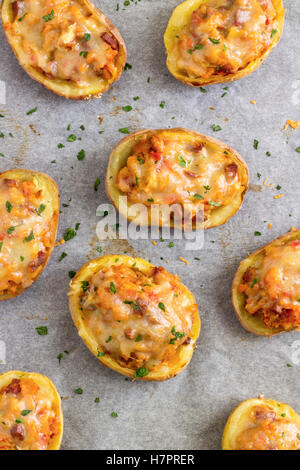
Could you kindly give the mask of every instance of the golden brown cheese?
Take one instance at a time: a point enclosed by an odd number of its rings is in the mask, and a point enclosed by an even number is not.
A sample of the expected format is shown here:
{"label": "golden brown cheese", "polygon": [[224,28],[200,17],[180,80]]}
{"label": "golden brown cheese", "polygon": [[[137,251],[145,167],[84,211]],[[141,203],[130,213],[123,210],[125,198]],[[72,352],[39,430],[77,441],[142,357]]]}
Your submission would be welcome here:
{"label": "golden brown cheese", "polygon": [[190,23],[186,25],[175,41],[172,52],[177,70],[192,78],[202,77],[206,79],[214,75],[223,75],[234,74],[262,55],[272,44],[273,39],[276,34],[280,34],[274,6],[272,0],[210,0],[201,5],[193,13]]}
{"label": "golden brown cheese", "polygon": [[33,379],[25,377],[23,378],[15,378],[6,386],[0,389],[0,450],[47,450],[51,442],[56,439],[62,425],[56,409],[56,405],[52,402],[51,397],[47,395]]}
{"label": "golden brown cheese", "polygon": [[271,407],[264,405],[251,407],[248,417],[248,421],[244,422],[245,429],[236,437],[236,446],[235,450],[300,450],[300,428],[299,423],[287,418],[285,413],[278,414]]}
{"label": "golden brown cheese", "polygon": [[[37,178],[16,178],[10,177],[8,172],[0,175],[0,296],[15,296],[31,285],[44,267],[47,261],[52,249],[56,232],[55,225],[57,225],[58,209],[55,205],[54,201],[49,198],[55,195],[50,194],[46,187],[42,187]],[[14,176],[19,175],[22,170]]]}
{"label": "golden brown cheese", "polygon": [[251,267],[247,269],[243,276],[242,282],[239,287],[239,291],[246,295],[246,300],[245,307],[250,314],[255,315],[260,315],[264,322],[269,327],[282,327],[288,330],[300,326],[300,240],[294,240],[280,246],[271,246],[266,247],[266,253],[261,264],[258,268]]}
{"label": "golden brown cheese", "polygon": [[195,218],[204,208],[205,220],[214,209],[229,204],[241,191],[242,185],[238,167],[231,157],[229,152],[211,142],[195,139],[192,143],[182,139],[180,134],[176,137],[167,133],[162,132],[151,137],[143,138],[137,143],[127,161],[126,166],[120,170],[117,177],[116,186],[122,193],[126,194],[131,203],[141,203],[149,207],[153,204],[180,204],[189,213],[185,213],[185,220]]}
{"label": "golden brown cheese", "polygon": [[89,281],[83,281],[80,301],[81,309],[81,314],[86,330],[101,352],[110,356],[122,366],[134,370],[140,370],[145,375],[165,363],[169,365],[176,362],[178,348],[183,344],[188,344],[192,341],[189,336],[193,325],[194,318],[197,314],[197,307],[186,288],[181,284],[180,279],[162,268],[151,268],[148,274],[143,273],[133,266],[129,266],[125,264],[117,264],[103,268],[94,274]]}
{"label": "golden brown cheese", "polygon": [[101,22],[97,16],[93,15],[83,2],[72,0],[18,0],[13,3],[14,19],[13,23],[8,23],[6,27],[12,36],[18,39],[23,56],[22,60],[49,78],[71,81],[81,88],[85,87],[94,82],[98,82],[100,77],[106,80],[117,77],[118,73],[116,61],[119,53],[119,43],[105,24]]}

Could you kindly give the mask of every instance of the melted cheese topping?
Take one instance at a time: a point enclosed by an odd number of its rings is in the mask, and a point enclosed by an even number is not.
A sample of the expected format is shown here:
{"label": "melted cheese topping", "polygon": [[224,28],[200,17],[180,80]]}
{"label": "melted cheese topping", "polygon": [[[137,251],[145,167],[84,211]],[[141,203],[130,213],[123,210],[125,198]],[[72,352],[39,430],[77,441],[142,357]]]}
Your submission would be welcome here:
{"label": "melted cheese topping", "polygon": [[273,38],[278,32],[278,25],[276,19],[276,12],[273,5],[272,0],[208,0],[193,12],[191,21],[182,31],[175,43],[172,53],[176,59],[178,70],[193,78],[201,77],[208,78],[213,75],[224,75],[233,74],[242,69],[262,55],[272,43]]}
{"label": "melted cheese topping", "polygon": [[125,167],[121,169],[117,177],[116,186],[119,190],[126,194],[131,203],[141,203],[149,207],[153,204],[179,204],[185,207],[185,221],[188,217],[193,218],[204,209],[205,220],[211,211],[219,207],[229,204],[232,200],[241,190],[241,179],[239,173],[238,166],[230,156],[229,152],[221,150],[217,145],[209,142],[202,142],[198,139],[192,143],[162,133],[143,139],[137,143]]}
{"label": "melted cheese topping", "polygon": [[40,389],[39,385],[29,378],[23,378],[19,379],[14,379],[7,387],[3,387],[0,391],[0,450],[47,450],[50,440],[54,438],[58,433],[59,429],[59,420],[54,408],[53,404],[45,392]]}
{"label": "melted cheese topping", "polygon": [[19,39],[24,55],[24,61],[49,78],[65,80],[69,80],[75,83],[81,88],[101,79],[109,80],[117,74],[116,60],[118,54],[119,46],[118,42],[96,15],[92,15],[90,11],[78,1],[74,0],[19,0],[12,3],[15,16],[14,22],[7,27],[11,29],[12,34]]}
{"label": "melted cheese topping", "polygon": [[52,246],[53,211],[50,201],[45,198],[43,191],[34,181],[25,180],[20,181],[0,176],[0,295],[5,294],[18,293],[31,285],[47,261],[49,251]]}
{"label": "melted cheese topping", "polygon": [[121,366],[136,370],[144,366],[150,372],[164,363],[172,364],[176,362],[178,349],[185,341],[188,345],[191,339],[189,338],[197,308],[186,287],[181,284],[180,279],[162,268],[153,268],[146,274],[124,264],[109,266],[97,273],[86,283],[82,282],[83,290],[81,298],[82,317],[89,334],[97,342],[100,352],[111,355]]}
{"label": "melted cheese topping", "polygon": [[266,325],[270,327],[282,327],[286,329],[294,328],[300,325],[300,241],[296,240],[281,246],[270,246],[266,248],[263,260],[259,268],[249,268],[244,275],[243,282],[239,287],[239,291],[246,293],[246,302],[245,307],[249,313],[261,315]]}
{"label": "melted cheese topping", "polygon": [[265,406],[256,406],[251,411],[248,417],[248,422],[245,430],[242,431],[238,436],[236,440],[236,446],[235,450],[300,450],[300,428],[297,423],[279,415],[279,417],[272,408]]}

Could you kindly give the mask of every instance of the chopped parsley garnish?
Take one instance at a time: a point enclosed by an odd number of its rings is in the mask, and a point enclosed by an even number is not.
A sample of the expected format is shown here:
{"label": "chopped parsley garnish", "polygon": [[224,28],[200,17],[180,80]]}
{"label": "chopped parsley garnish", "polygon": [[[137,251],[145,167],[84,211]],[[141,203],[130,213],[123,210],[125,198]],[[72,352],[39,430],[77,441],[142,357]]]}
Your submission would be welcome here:
{"label": "chopped parsley garnish", "polygon": [[114,412],[112,412],[111,415],[113,418],[117,418],[118,417],[118,413]]}
{"label": "chopped parsley garnish", "polygon": [[210,201],[208,202],[209,204],[210,205],[214,207],[220,207],[220,204],[214,201]]}
{"label": "chopped parsley garnish", "polygon": [[197,193],[195,193],[194,196],[195,198],[200,200],[204,199],[203,196],[202,196]]}
{"label": "chopped parsley garnish", "polygon": [[134,375],[134,377],[144,377],[148,375],[149,373],[149,371],[144,367],[140,367],[142,368],[137,369]]}
{"label": "chopped parsley garnish", "polygon": [[27,12],[17,20],[19,21],[17,22],[20,22],[26,17],[27,13]]}
{"label": "chopped parsley garnish", "polygon": [[94,187],[93,185],[95,191],[97,191],[100,184],[100,178],[97,178],[94,183]]}
{"label": "chopped parsley garnish", "polygon": [[81,281],[81,287],[83,291],[83,292],[87,292],[87,290],[89,286],[89,282],[87,281]]}
{"label": "chopped parsley garnish", "polygon": [[18,424],[23,424],[23,423],[22,419],[18,418],[14,421]]}
{"label": "chopped parsley garnish", "polygon": [[255,231],[254,234],[256,236],[261,236],[262,235],[261,232],[257,231]]}
{"label": "chopped parsley garnish", "polygon": [[220,43],[220,39],[210,38],[208,39],[214,44],[219,44]]}
{"label": "chopped parsley garnish", "polygon": [[255,139],[254,138],[254,142],[253,145],[254,149],[258,149],[259,141]]}
{"label": "chopped parsley garnish", "polygon": [[41,215],[44,211],[46,208],[47,207],[43,204],[40,204],[39,208],[37,210],[38,215],[41,216]]}
{"label": "chopped parsley garnish", "polygon": [[296,152],[300,153],[300,146],[296,148]]}
{"label": "chopped parsley garnish", "polygon": [[25,241],[28,242],[29,242],[35,239],[34,234],[32,229],[31,232],[29,236],[25,237]]}
{"label": "chopped parsley garnish", "polygon": [[79,55],[85,57],[83,58],[87,58],[88,52],[89,51],[81,51]]}
{"label": "chopped parsley garnish", "polygon": [[36,107],[32,109],[27,112],[26,115],[30,115],[36,112],[37,111],[37,107]]}
{"label": "chopped parsley garnish", "polygon": [[223,129],[218,125],[213,124],[212,126],[212,130],[215,132],[217,132]]}
{"label": "chopped parsley garnish", "polygon": [[13,227],[9,227],[7,231],[7,234],[10,234],[14,232],[15,228],[16,227],[11,226]]}
{"label": "chopped parsley garnish", "polygon": [[22,411],[21,414],[22,416],[26,416],[30,413],[31,413],[32,410],[26,410],[26,409]]}
{"label": "chopped parsley garnish", "polygon": [[128,105],[125,106],[124,107],[123,105],[122,110],[126,112],[130,112],[132,110],[132,106]]}
{"label": "chopped parsley garnish", "polygon": [[59,258],[59,262],[61,262],[66,256],[67,258],[67,253],[63,252]]}
{"label": "chopped parsley garnish", "polygon": [[115,286],[113,282],[110,282],[110,291],[112,294],[116,294],[117,291]]}
{"label": "chopped parsley garnish", "polygon": [[6,201],[6,209],[8,213],[10,213],[12,209],[12,203],[11,205],[10,201]]}
{"label": "chopped parsley garnish", "polygon": [[162,109],[164,108],[166,103],[164,102],[166,101],[161,101],[160,106]]}
{"label": "chopped parsley garnish", "polygon": [[77,394],[82,395],[83,393],[83,392],[82,388],[78,388],[74,390],[74,393]]}
{"label": "chopped parsley garnish", "polygon": [[101,352],[99,351],[97,355],[97,357],[104,357],[105,356],[105,352]]}
{"label": "chopped parsley garnish", "polygon": [[252,283],[251,286],[252,289],[254,286],[255,285],[258,283],[258,279],[256,278],[255,278]]}
{"label": "chopped parsley garnish", "polygon": [[99,403],[100,402],[100,398],[98,397],[95,398],[95,403]]}
{"label": "chopped parsley garnish", "polygon": [[186,162],[181,155],[178,155],[179,165],[185,168],[186,168]]}
{"label": "chopped parsley garnish", "polygon": [[270,37],[272,38],[276,35],[278,31],[276,29],[272,29]]}
{"label": "chopped parsley garnish", "polygon": [[48,334],[48,330],[47,326],[42,326],[35,328],[38,334],[42,336],[46,335]]}
{"label": "chopped parsley garnish", "polygon": [[1,251],[3,246],[3,242],[4,241],[0,242],[0,253]]}
{"label": "chopped parsley garnish", "polygon": [[59,353],[57,357],[57,358],[59,362],[59,365],[63,357],[63,354],[61,353]]}
{"label": "chopped parsley garnish", "polygon": [[161,302],[159,302],[158,307],[165,312],[165,305]]}
{"label": "chopped parsley garnish", "polygon": [[130,132],[128,128],[120,128],[119,131],[120,132],[124,134],[130,134]]}
{"label": "chopped parsley garnish", "polygon": [[91,34],[87,33],[84,34],[84,39],[86,42],[90,40],[91,36]]}
{"label": "chopped parsley garnish", "polygon": [[82,148],[78,153],[77,155],[77,159],[80,161],[84,159],[86,155],[85,152],[84,148],[83,150]]}
{"label": "chopped parsley garnish", "polygon": [[73,279],[76,274],[76,272],[74,271],[69,271],[68,276],[69,274],[70,279]]}
{"label": "chopped parsley garnish", "polygon": [[140,342],[142,339],[142,335],[140,334],[138,334],[135,340],[135,342]]}
{"label": "chopped parsley garnish", "polygon": [[202,93],[206,93],[207,90],[205,88],[201,87],[199,87],[199,88]]}
{"label": "chopped parsley garnish", "polygon": [[58,149],[64,148],[65,146],[61,143],[60,143],[57,145]]}
{"label": "chopped parsley garnish", "polygon": [[68,142],[72,142],[76,141],[76,136],[73,134],[71,134],[67,139]]}
{"label": "chopped parsley garnish", "polygon": [[107,340],[104,342],[108,343],[112,340],[112,336],[109,336]]}
{"label": "chopped parsley garnish", "polygon": [[64,234],[64,239],[66,242],[74,238],[77,234],[76,230],[72,228],[67,228]]}
{"label": "chopped parsley garnish", "polygon": [[43,19],[46,23],[47,22],[53,19],[54,17],[54,10],[52,9],[50,13],[44,16],[43,15]]}
{"label": "chopped parsley garnish", "polygon": [[136,101],[140,99],[140,98],[141,97],[137,96],[132,99],[135,101]]}
{"label": "chopped parsley garnish", "polygon": [[126,71],[127,70],[131,70],[132,69],[132,65],[126,62],[125,65],[124,70]]}
{"label": "chopped parsley garnish", "polygon": [[137,159],[139,162],[141,166],[143,163],[144,165],[145,161],[143,158],[139,157]]}
{"label": "chopped parsley garnish", "polygon": [[147,198],[147,201],[153,203],[154,201],[154,199],[153,198],[149,198],[148,200]]}
{"label": "chopped parsley garnish", "polygon": [[169,244],[170,249],[171,248],[174,247],[174,243],[172,240]]}

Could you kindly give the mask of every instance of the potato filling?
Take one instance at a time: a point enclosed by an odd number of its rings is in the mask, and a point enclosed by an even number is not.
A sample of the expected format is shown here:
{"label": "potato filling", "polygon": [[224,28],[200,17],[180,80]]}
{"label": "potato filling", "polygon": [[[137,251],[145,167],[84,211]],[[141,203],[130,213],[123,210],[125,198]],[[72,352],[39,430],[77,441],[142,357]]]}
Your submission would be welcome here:
{"label": "potato filling", "polygon": [[169,365],[175,363],[178,358],[178,348],[183,344],[190,344],[192,340],[190,335],[197,306],[186,288],[180,281],[179,277],[169,273],[163,267],[152,268],[145,274],[134,267],[123,264],[116,264],[105,268],[93,275],[90,280],[82,282],[82,292],[80,300],[82,317],[89,334],[98,344],[100,355],[109,355],[123,367],[139,371],[146,375],[164,363]]}
{"label": "potato filling", "polygon": [[22,378],[18,379],[13,379],[10,384],[0,390],[0,450],[46,450],[50,442],[59,433],[59,420],[51,400],[35,381],[29,378]]}
{"label": "potato filling", "polygon": [[180,136],[175,136],[162,132],[153,136],[142,139],[136,144],[125,166],[119,171],[116,182],[116,187],[127,196],[130,203],[142,203],[150,208],[151,204],[167,205],[178,204],[185,209],[185,218],[193,219],[203,210],[205,221],[213,210],[222,206],[227,205],[240,193],[242,188],[238,165],[234,161],[229,152],[208,141],[203,142],[197,139],[192,142],[183,140]]}
{"label": "potato filling", "polygon": [[48,259],[48,255],[53,243],[52,234],[54,212],[51,203],[41,188],[35,181],[10,179],[0,175],[0,295],[18,293],[31,285]]}
{"label": "potato filling", "polygon": [[[297,423],[285,417],[285,413],[278,415],[271,407],[265,406],[256,406],[251,410],[247,429],[243,430],[238,436],[236,440],[236,450],[300,450],[300,428]],[[280,406],[278,409],[280,413]]]}
{"label": "potato filling", "polygon": [[239,291],[244,293],[246,298],[245,305],[246,310],[252,315],[259,315],[268,328],[276,328],[280,327],[288,330],[300,326],[300,240],[295,240],[281,246],[268,246],[265,250],[265,255],[260,267],[249,267],[243,276],[242,282],[239,286]]}
{"label": "potato filling", "polygon": [[176,39],[172,53],[175,58],[178,70],[190,77],[195,78],[199,77],[208,78],[214,75],[223,75],[234,74],[262,55],[270,46],[275,35],[279,34],[276,16],[276,11],[271,0],[208,0],[192,13],[192,17],[190,23],[186,25]]}
{"label": "potato filling", "polygon": [[117,73],[116,61],[119,53],[119,44],[116,38],[112,35],[107,27],[80,2],[75,0],[46,0],[42,2],[38,0],[19,0],[12,3],[14,21],[8,26],[13,34],[18,40],[24,55],[23,60],[31,66],[49,78],[71,81],[81,88],[101,79],[109,80],[115,77]]}

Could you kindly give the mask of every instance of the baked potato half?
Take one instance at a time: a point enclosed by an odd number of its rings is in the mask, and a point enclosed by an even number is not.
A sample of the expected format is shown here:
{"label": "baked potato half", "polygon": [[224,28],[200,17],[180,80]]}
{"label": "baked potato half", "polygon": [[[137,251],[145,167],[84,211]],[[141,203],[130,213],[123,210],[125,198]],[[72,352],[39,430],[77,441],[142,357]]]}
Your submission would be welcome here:
{"label": "baked potato half", "polygon": [[16,370],[0,374],[0,450],[58,450],[61,444],[63,433],[63,416],[60,396],[53,382],[47,377],[38,373],[29,373]]}
{"label": "baked potato half", "polygon": [[239,404],[229,417],[224,430],[222,442],[222,450],[300,450],[300,417],[289,405],[273,400],[260,397],[256,399],[249,399]]}
{"label": "baked potato half", "polygon": [[164,40],[167,54],[167,66],[172,75],[185,84],[196,87],[238,80],[249,75],[259,67],[279,41],[283,30],[284,20],[284,10],[282,0],[187,0],[176,7],[170,19],[164,36]]}
{"label": "baked potato half", "polygon": [[121,255],[110,255],[94,259],[83,266],[70,283],[69,302],[71,315],[79,334],[86,345],[102,364],[130,378],[149,381],[161,381],[172,378],[184,370],[191,360],[200,330],[201,324],[196,302],[194,296],[180,281],[179,277],[169,273],[162,267],[157,268],[145,260]]}
{"label": "baked potato half", "polygon": [[56,237],[59,217],[59,195],[58,188],[53,179],[46,174],[25,169],[13,169],[0,174],[0,300],[7,300],[17,296],[33,284],[45,268],[53,249]]}
{"label": "baked potato half", "polygon": [[[246,164],[240,155],[225,143],[197,132],[182,128],[141,130],[126,137],[115,147],[110,156],[106,177],[106,191],[112,203],[125,218],[139,225],[155,225],[191,229],[202,228],[206,229],[218,226],[226,222],[240,208],[248,186],[249,172]],[[121,196],[127,196],[125,204]]]}
{"label": "baked potato half", "polygon": [[285,331],[290,331],[300,327],[300,286],[299,282],[300,264],[300,230],[295,230],[275,240],[256,251],[241,262],[233,280],[232,291],[232,302],[237,316],[243,327],[251,333],[264,336],[272,336]]}
{"label": "baked potato half", "polygon": [[2,22],[6,36],[20,64],[31,77],[55,93],[66,98],[77,100],[88,99],[95,97],[99,98],[122,74],[126,60],[126,47],[124,41],[116,27],[111,23],[109,19],[88,0],[46,0],[39,2],[32,0],[3,0],[1,7]]}

